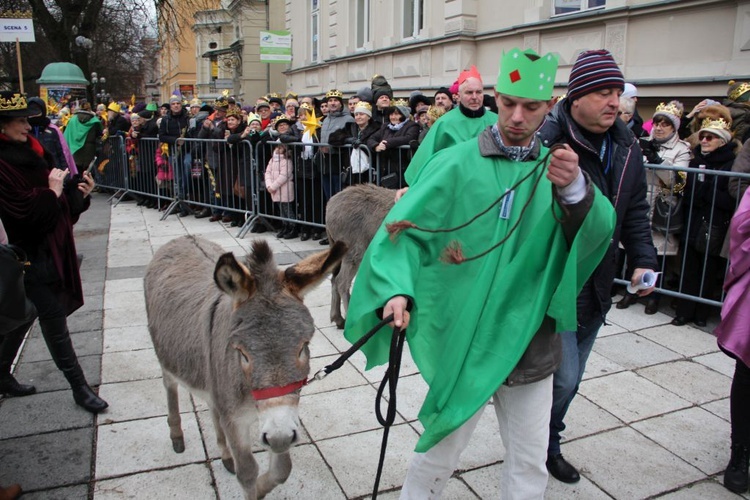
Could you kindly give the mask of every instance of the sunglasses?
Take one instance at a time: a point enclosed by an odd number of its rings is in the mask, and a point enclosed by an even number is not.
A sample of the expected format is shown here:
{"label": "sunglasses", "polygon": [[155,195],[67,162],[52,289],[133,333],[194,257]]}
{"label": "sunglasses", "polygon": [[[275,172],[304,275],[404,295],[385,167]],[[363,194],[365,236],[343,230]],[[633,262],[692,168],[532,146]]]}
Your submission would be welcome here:
{"label": "sunglasses", "polygon": [[705,140],[710,142],[711,141],[715,139],[718,139],[718,137],[712,134],[700,134],[699,136],[699,140],[702,141],[704,141]]}

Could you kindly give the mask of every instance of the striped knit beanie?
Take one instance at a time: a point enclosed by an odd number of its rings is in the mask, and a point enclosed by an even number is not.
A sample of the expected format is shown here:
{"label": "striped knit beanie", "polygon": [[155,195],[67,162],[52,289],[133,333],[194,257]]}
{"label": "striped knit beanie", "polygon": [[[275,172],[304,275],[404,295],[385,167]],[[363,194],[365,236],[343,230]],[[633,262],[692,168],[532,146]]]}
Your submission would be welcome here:
{"label": "striped knit beanie", "polygon": [[572,102],[592,92],[612,88],[624,89],[624,77],[610,52],[606,50],[593,50],[581,53],[572,67],[569,80],[567,98]]}

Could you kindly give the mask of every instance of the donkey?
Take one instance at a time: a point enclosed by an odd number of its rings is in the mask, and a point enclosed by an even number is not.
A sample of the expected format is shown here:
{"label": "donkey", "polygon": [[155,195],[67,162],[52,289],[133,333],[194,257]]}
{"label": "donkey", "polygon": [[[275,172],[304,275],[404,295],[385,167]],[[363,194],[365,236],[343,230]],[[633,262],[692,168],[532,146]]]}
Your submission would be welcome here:
{"label": "donkey", "polygon": [[348,310],[351,285],[366,250],[385,217],[394,204],[396,191],[371,184],[361,184],[348,187],[332,197],[326,206],[326,229],[328,238],[331,244],[335,242],[344,242],[348,249],[341,262],[332,272],[332,290],[330,319],[340,329],[344,328],[345,320],[341,312],[341,302],[343,298],[344,311]]}
{"label": "donkey", "polygon": [[[144,287],[149,330],[162,371],[167,395],[168,421],[173,450],[181,454],[185,448],[178,403],[178,383],[209,404],[224,467],[236,475],[247,499],[261,498],[288,478],[291,471],[290,447],[299,440],[298,406],[300,389],[306,382],[310,370],[308,345],[314,333],[313,318],[301,300],[304,292],[321,281],[340,260],[346,251],[345,244],[337,244],[284,270],[277,268],[268,244],[263,240],[253,242],[252,251],[243,264],[214,243],[197,237],[186,236],[172,240],[157,251],[147,269]],[[269,470],[258,477],[258,465],[251,453],[255,435],[270,453]]]}

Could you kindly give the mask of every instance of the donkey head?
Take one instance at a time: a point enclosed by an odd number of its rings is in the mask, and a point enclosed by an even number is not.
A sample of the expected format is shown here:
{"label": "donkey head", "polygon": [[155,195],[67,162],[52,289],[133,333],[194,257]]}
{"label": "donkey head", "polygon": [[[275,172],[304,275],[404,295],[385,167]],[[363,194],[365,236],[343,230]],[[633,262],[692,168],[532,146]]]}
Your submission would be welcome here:
{"label": "donkey head", "polygon": [[259,413],[261,442],[275,453],[284,452],[297,441],[299,391],[306,381],[310,371],[308,346],[314,332],[314,322],[302,299],[305,292],[320,282],[338,263],[346,251],[345,244],[336,244],[329,250],[315,254],[284,270],[277,268],[271,251],[266,241],[260,240],[253,243],[252,253],[248,255],[244,263],[238,262],[231,253],[223,254],[218,261],[214,273],[214,279],[219,288],[231,297],[233,302],[230,322],[231,334],[227,348],[236,351],[227,358],[232,362],[236,362],[243,379],[242,387],[251,392]]}

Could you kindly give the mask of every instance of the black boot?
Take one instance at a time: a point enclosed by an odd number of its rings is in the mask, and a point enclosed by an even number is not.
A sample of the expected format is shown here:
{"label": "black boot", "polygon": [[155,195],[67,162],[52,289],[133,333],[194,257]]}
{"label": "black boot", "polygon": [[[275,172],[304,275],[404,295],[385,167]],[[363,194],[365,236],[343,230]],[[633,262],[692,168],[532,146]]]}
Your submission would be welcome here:
{"label": "black boot", "polygon": [[616,305],[616,309],[626,309],[638,302],[638,296],[630,293],[626,293],[622,300],[619,301]]}
{"label": "black boot", "polygon": [[30,324],[19,327],[7,334],[0,345],[0,393],[10,396],[19,397],[34,394],[36,390],[35,386],[21,384],[16,380],[10,372],[12,364],[16,356],[27,331],[31,325]]}
{"label": "black boot", "polygon": [[68,331],[65,317],[39,321],[45,341],[56,365],[63,373],[72,388],[75,403],[91,413],[97,413],[107,408],[108,403],[96,395],[90,387],[80,366]]}
{"label": "black boot", "polygon": [[725,487],[731,491],[740,494],[745,493],[748,489],[748,472],[750,457],[750,447],[739,444],[733,444],[731,448],[731,458],[724,474],[723,482]]}

